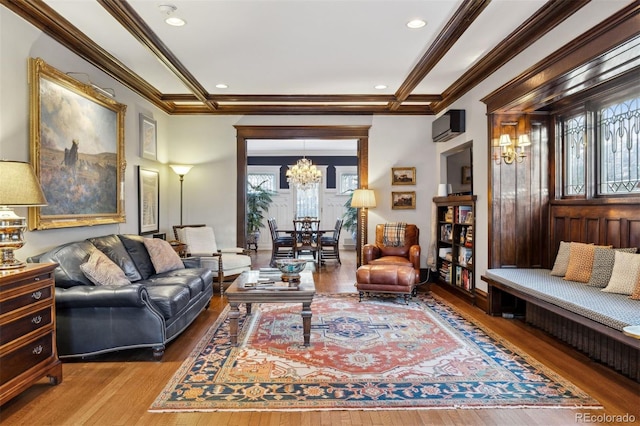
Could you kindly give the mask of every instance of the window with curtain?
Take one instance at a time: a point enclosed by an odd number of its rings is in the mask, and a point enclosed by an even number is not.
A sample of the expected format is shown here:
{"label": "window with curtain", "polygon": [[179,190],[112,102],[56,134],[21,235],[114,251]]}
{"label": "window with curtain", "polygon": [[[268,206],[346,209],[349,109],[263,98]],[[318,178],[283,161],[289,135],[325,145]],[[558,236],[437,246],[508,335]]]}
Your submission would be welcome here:
{"label": "window with curtain", "polygon": [[587,198],[603,196],[620,196],[640,193],[640,97],[633,96],[621,99],[594,101],[585,104],[584,108],[559,118],[557,135],[562,148],[562,177],[564,197],[582,197]]}

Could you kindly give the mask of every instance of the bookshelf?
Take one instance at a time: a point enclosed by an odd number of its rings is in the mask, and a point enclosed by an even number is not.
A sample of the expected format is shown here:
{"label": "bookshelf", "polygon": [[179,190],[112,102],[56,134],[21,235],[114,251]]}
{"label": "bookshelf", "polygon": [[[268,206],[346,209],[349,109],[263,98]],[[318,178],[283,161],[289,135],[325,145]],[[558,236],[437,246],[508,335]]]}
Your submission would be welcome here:
{"label": "bookshelf", "polygon": [[457,293],[472,303],[475,299],[474,268],[475,248],[473,236],[475,225],[475,205],[476,197],[471,195],[462,196],[434,197],[432,201],[436,204],[437,210],[438,232],[437,246],[437,267],[438,271],[436,280],[437,284],[450,291]]}

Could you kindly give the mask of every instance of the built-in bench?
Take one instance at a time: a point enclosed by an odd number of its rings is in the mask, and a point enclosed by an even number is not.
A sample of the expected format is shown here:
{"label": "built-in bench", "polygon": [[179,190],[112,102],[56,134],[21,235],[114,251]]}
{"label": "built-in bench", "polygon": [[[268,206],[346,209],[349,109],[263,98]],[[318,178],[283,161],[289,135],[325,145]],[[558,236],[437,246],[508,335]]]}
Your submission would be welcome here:
{"label": "built-in bench", "polygon": [[548,332],[587,354],[592,358],[606,364],[632,379],[640,382],[640,340],[624,334],[622,330],[629,325],[640,325],[640,301],[630,299],[626,295],[602,292],[600,288],[565,280],[561,277],[551,276],[548,269],[531,269],[512,268],[508,269],[488,269],[481,279],[488,283],[489,311],[490,315],[524,315],[527,322]]}

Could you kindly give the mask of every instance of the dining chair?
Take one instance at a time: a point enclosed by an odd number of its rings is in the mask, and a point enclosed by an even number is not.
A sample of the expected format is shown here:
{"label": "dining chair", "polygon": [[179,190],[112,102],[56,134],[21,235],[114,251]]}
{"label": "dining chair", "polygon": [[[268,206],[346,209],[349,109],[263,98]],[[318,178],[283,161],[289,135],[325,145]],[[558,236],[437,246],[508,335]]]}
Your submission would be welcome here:
{"label": "dining chair", "polygon": [[337,260],[338,264],[341,264],[339,249],[339,240],[341,231],[343,224],[343,218],[337,218],[333,231],[326,231],[321,233],[320,240],[320,257],[323,264],[325,260],[332,259]]}
{"label": "dining chair", "polygon": [[320,265],[320,242],[318,237],[319,233],[320,220],[315,218],[302,218],[293,220],[294,230],[294,257],[298,258],[302,255],[311,254],[316,265],[318,268]]}
{"label": "dining chair", "polygon": [[282,230],[278,229],[276,218],[269,218],[268,223],[272,240],[272,251],[270,263],[270,266],[274,267],[276,259],[287,258],[294,258],[294,243],[293,230]]}

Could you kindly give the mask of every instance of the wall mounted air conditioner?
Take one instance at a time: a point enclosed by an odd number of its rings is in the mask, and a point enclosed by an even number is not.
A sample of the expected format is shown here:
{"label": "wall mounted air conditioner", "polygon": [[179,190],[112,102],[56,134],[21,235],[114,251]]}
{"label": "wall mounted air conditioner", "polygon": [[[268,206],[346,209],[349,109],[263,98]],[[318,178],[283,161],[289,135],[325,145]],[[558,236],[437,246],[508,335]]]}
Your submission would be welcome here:
{"label": "wall mounted air conditioner", "polygon": [[443,142],[451,139],[465,132],[465,110],[452,109],[446,112],[446,113],[432,122],[432,137],[434,142]]}

